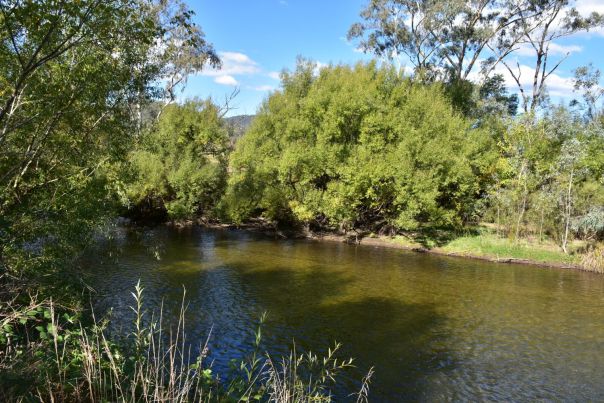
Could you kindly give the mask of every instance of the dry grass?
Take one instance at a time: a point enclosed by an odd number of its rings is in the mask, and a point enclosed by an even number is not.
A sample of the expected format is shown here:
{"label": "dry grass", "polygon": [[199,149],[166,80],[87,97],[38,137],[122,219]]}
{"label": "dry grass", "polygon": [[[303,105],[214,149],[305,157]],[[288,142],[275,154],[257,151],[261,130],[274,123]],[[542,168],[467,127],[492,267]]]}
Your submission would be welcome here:
{"label": "dry grass", "polygon": [[581,262],[582,267],[586,270],[595,272],[600,273],[604,273],[604,245],[599,245],[589,249],[582,257]]}

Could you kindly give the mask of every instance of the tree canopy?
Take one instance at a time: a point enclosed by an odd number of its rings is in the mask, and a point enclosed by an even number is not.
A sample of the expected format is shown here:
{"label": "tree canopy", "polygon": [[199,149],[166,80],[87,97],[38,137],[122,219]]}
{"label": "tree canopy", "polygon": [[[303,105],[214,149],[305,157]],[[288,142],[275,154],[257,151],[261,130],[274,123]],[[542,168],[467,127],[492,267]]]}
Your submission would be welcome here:
{"label": "tree canopy", "polygon": [[167,106],[157,122],[144,135],[139,146],[130,155],[128,168],[131,172],[125,184],[125,194],[128,203],[148,213],[158,209],[160,215],[165,212],[172,218],[188,218],[198,215],[212,215],[212,210],[221,196],[226,182],[227,155],[229,140],[226,122],[221,118],[218,107],[208,101],[189,101],[182,105],[174,104]]}
{"label": "tree canopy", "polygon": [[[77,250],[90,229],[98,227],[105,213],[114,212],[118,179],[114,167],[131,148],[140,128],[140,109],[151,100],[164,98],[160,81],[177,70],[183,75],[208,63],[218,63],[214,52],[192,20],[192,12],[176,1],[117,0],[83,0],[79,1],[0,1],[0,189],[0,263],[4,269],[25,265],[31,267],[35,261],[44,266],[49,252],[56,250],[55,256],[68,256],[67,249]],[[21,260],[26,255],[33,259]]]}
{"label": "tree canopy", "polygon": [[375,229],[400,228],[410,229],[422,225],[452,226],[461,224],[475,214],[476,202],[485,190],[493,167],[492,141],[489,135],[478,129],[471,129],[471,122],[455,112],[439,85],[423,86],[401,76],[394,69],[377,67],[375,63],[323,68],[318,75],[313,75],[313,63],[301,61],[295,72],[283,75],[283,91],[272,94],[262,107],[252,126],[238,144],[231,158],[231,176],[226,198],[228,214],[238,221],[261,211],[269,219],[352,228],[363,227]]}

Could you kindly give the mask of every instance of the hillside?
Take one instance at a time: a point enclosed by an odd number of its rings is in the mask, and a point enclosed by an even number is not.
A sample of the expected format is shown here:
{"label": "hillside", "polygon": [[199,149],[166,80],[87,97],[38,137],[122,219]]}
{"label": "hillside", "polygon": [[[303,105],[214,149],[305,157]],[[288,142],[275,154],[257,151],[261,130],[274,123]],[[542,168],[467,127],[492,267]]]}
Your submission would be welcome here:
{"label": "hillside", "polygon": [[239,115],[225,118],[225,120],[231,128],[232,130],[230,131],[231,141],[235,141],[241,137],[249,127],[254,119],[255,115]]}

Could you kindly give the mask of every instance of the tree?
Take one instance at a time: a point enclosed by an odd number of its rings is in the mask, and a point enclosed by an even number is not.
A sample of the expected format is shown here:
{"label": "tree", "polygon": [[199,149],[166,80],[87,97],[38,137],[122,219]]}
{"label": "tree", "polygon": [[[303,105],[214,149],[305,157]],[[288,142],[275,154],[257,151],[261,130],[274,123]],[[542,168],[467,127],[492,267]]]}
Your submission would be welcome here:
{"label": "tree", "polygon": [[546,96],[546,81],[558,68],[571,53],[567,51],[564,56],[552,63],[551,57],[554,41],[583,31],[587,31],[603,24],[604,20],[603,16],[594,12],[588,17],[581,16],[575,7],[570,7],[571,0],[523,0],[523,11],[514,26],[512,35],[516,38],[521,34],[520,39],[513,41],[521,45],[525,45],[534,52],[535,58],[534,71],[531,83],[528,89],[524,86],[522,76],[522,68],[517,61],[515,68],[507,61],[503,61],[506,68],[515,81],[520,92],[524,111],[534,113],[537,107],[542,104]]}
{"label": "tree", "polygon": [[[489,77],[499,63],[503,63],[517,84],[521,95],[524,112],[533,112],[546,98],[546,82],[569,54],[551,64],[553,41],[602,25],[604,18],[595,12],[586,17],[580,15],[570,0],[451,0],[443,1],[423,0],[419,1],[403,0],[371,0],[361,14],[363,21],[352,26],[348,34],[349,39],[360,40],[360,49],[393,59],[404,53],[409,58],[417,76],[424,80],[440,79],[458,86],[480,71],[483,78]],[[508,59],[523,45],[535,51],[535,64],[531,87],[525,89],[522,69],[518,61],[514,67]]]}
{"label": "tree", "polygon": [[139,214],[167,213],[171,218],[190,218],[196,215],[211,215],[214,207],[221,196],[226,182],[227,151],[229,140],[226,124],[220,116],[220,109],[209,101],[188,101],[182,105],[168,105],[155,126],[145,134],[141,145],[129,155],[130,180],[126,181],[125,190],[130,206]]}
{"label": "tree", "polygon": [[492,70],[499,62],[515,49],[516,41],[509,35],[524,9],[515,3],[496,0],[449,0],[445,1],[425,0],[371,0],[361,13],[363,22],[356,23],[349,29],[348,38],[352,40],[360,40],[360,49],[393,59],[404,53],[421,77],[439,78],[452,82],[468,80],[482,58],[486,58],[485,53],[489,53],[488,73]]}
{"label": "tree", "polygon": [[348,33],[348,40],[361,39],[360,48],[366,52],[372,52],[378,56],[397,61],[400,54],[406,55],[419,76],[428,76],[434,73],[433,68],[438,62],[440,44],[434,40],[433,31],[439,31],[438,22],[434,15],[437,1],[429,0],[422,1],[404,0],[372,0],[361,13],[364,22],[352,25]]}
{"label": "tree", "polygon": [[604,239],[604,208],[592,208],[590,211],[583,215],[578,217],[573,221],[572,228],[575,232],[582,235],[586,239]]}
{"label": "tree", "polygon": [[482,197],[490,178],[489,171],[494,160],[494,148],[489,136],[479,129],[472,129],[470,122],[455,112],[439,85],[422,86],[402,77],[393,69],[360,64],[354,67],[338,66],[323,68],[318,76],[313,75],[313,64],[301,63],[295,72],[284,75],[283,91],[273,93],[263,106],[247,133],[237,144],[231,158],[231,172],[225,200],[226,211],[237,221],[258,215],[281,223],[285,222],[339,229],[363,229],[386,232],[428,226],[458,226],[475,218],[477,203]]}
{"label": "tree", "polygon": [[574,137],[564,142],[562,146],[560,155],[557,166],[558,181],[561,186],[560,203],[563,221],[563,227],[561,239],[561,247],[565,253],[568,253],[568,244],[574,212],[574,199],[576,183],[582,173],[579,168],[584,156],[584,147],[581,143],[578,138]]}
{"label": "tree", "polygon": [[[180,25],[192,27],[190,13],[171,14],[176,18],[168,27],[156,14],[156,9],[167,3],[132,0],[24,1],[0,1],[0,161],[0,264],[4,270],[27,266],[31,268],[53,266],[51,256],[66,258],[84,241],[89,230],[95,227],[116,204],[112,194],[116,184],[114,168],[131,146],[136,128],[135,106],[160,96],[161,90],[156,85],[171,61],[169,57],[153,59],[153,49],[169,28]],[[199,31],[191,30],[191,47],[202,46],[195,38]]]}
{"label": "tree", "polygon": [[151,52],[150,64],[159,69],[158,74],[160,79],[165,82],[164,89],[162,96],[166,105],[172,103],[176,100],[178,87],[184,88],[188,77],[192,74],[200,71],[208,65],[215,67],[220,67],[220,60],[213,47],[206,40],[200,27],[193,23],[191,19],[194,13],[178,0],[160,1],[152,7],[151,11],[154,15],[157,24],[160,28]]}
{"label": "tree", "polygon": [[479,99],[483,102],[480,106],[480,112],[484,115],[495,115],[500,116],[505,115],[514,116],[517,111],[519,100],[517,94],[508,94],[508,90],[505,86],[505,78],[500,74],[495,74],[485,79],[479,89]]}
{"label": "tree", "polygon": [[[581,66],[574,70],[574,90],[577,92],[581,92],[583,97],[586,117],[588,120],[592,120],[595,116],[597,108],[597,102],[604,93],[604,89],[599,84],[601,75],[601,71],[595,67],[591,63],[585,66]],[[578,105],[580,101],[574,100],[570,103],[573,105]]]}
{"label": "tree", "polygon": [[[500,158],[497,174],[498,178],[495,191],[496,206],[500,222],[506,222],[508,235],[517,240],[522,236],[528,213],[531,208],[532,196],[540,190],[546,192],[551,164],[550,158],[554,158],[558,153],[557,147],[558,141],[549,136],[545,119],[537,124],[528,124],[529,117],[524,116],[519,120],[514,122],[504,132],[502,138],[499,142],[500,150]],[[539,203],[545,206],[548,197],[542,197]]]}

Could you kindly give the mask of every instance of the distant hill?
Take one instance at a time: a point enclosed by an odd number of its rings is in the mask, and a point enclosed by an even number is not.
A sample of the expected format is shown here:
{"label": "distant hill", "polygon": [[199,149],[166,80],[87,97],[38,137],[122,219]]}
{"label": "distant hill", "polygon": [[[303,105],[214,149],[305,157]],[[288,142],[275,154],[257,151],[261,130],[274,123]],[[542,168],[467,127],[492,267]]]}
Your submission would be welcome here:
{"label": "distant hill", "polygon": [[231,128],[231,141],[235,141],[242,136],[249,127],[254,119],[255,115],[239,115],[230,117],[224,119]]}

